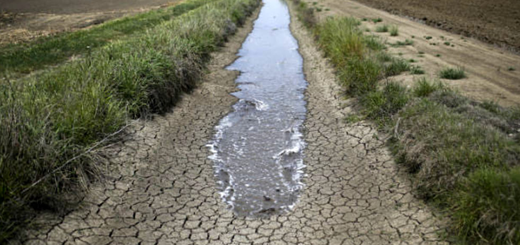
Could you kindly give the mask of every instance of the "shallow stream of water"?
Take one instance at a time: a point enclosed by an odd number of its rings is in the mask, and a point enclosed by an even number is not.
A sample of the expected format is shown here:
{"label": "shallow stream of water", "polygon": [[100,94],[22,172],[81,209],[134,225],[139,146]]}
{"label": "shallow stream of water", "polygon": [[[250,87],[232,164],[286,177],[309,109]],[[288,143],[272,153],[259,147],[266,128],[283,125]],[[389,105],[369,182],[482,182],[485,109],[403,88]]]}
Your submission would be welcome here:
{"label": "shallow stream of water", "polygon": [[264,5],[252,31],[247,38],[238,54],[239,58],[227,69],[240,71],[241,75],[236,80],[240,91],[232,94],[240,100],[233,106],[234,110],[220,121],[213,140],[209,145],[213,153],[211,157],[215,165],[215,173],[223,200],[236,214],[243,216],[265,216],[289,211],[295,204],[303,187],[302,178],[304,165],[302,152],[305,145],[300,131],[306,112],[304,92],[307,85],[303,73],[303,60],[298,51],[298,43],[292,35],[289,27],[290,17],[287,4],[280,0],[264,0]]}

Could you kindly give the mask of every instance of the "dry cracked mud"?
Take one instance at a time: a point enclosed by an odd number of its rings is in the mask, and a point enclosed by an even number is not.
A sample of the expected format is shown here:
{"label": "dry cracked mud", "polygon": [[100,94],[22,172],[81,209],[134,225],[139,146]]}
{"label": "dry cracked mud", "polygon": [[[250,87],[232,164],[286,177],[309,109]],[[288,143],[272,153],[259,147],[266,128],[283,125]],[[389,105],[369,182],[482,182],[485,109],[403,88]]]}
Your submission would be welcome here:
{"label": "dry cracked mud", "polygon": [[234,81],[238,74],[224,69],[236,58],[236,53],[252,27],[251,19],[220,52],[214,54],[207,76],[197,89],[185,96],[172,112],[148,121],[139,121],[132,127],[126,140],[103,150],[110,160],[106,181],[95,184],[79,207],[63,217],[43,216],[35,220],[41,228],[25,232],[26,237],[10,244],[90,244],[94,245],[115,244],[366,244],[446,244],[438,235],[445,231],[443,221],[411,193],[411,184],[401,173],[384,144],[384,137],[369,122],[360,122],[353,125],[345,123],[344,118],[352,109],[342,101],[332,70],[315,47],[308,33],[293,16],[291,28],[300,45],[300,51],[304,59],[304,69],[309,85],[306,92],[308,111],[305,126],[305,139],[308,145],[305,151],[306,174],[303,194],[292,212],[261,219],[238,217],[226,208],[218,194],[209,149],[205,146],[214,134],[214,127],[231,109],[237,99],[229,94],[236,90]]}

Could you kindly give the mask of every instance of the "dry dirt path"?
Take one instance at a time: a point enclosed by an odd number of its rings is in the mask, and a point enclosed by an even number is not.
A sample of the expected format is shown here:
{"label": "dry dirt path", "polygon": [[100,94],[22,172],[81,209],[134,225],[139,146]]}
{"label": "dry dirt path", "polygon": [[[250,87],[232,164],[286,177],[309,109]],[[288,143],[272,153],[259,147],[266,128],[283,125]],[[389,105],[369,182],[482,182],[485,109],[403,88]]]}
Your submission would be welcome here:
{"label": "dry dirt path", "polygon": [[235,35],[222,51],[215,54],[204,82],[191,94],[184,97],[173,112],[150,121],[139,121],[123,143],[104,149],[111,162],[108,166],[109,179],[105,182],[96,184],[78,209],[61,218],[41,217],[35,223],[44,224],[39,230],[27,231],[28,239],[21,242],[27,244],[91,244],[95,245],[114,244],[361,244],[446,244],[439,240],[438,233],[444,230],[442,223],[429,209],[411,194],[410,183],[400,175],[400,171],[385,147],[383,137],[368,123],[362,122],[348,126],[343,119],[351,107],[341,105],[333,73],[314,46],[311,39],[299,22],[293,21],[291,27],[300,44],[300,51],[305,61],[304,69],[309,85],[307,89],[308,112],[305,124],[305,139],[308,145],[305,151],[306,176],[303,194],[292,212],[263,219],[236,217],[226,209],[218,194],[213,172],[213,162],[208,159],[210,153],[206,145],[214,135],[214,127],[237,100],[228,93],[235,91],[236,72],[226,71],[225,67],[235,59],[237,51],[252,27],[250,22]]}
{"label": "dry dirt path", "polygon": [[[443,80],[444,83],[457,89],[470,98],[482,101],[494,101],[506,106],[513,106],[520,105],[520,56],[470,38],[461,39],[461,36],[431,27],[421,23],[383,11],[368,7],[360,3],[350,0],[321,0],[318,5],[324,9],[330,9],[330,11],[322,11],[317,13],[320,18],[333,15],[354,17],[360,19],[367,17],[369,21],[362,22],[363,28],[370,28],[368,34],[380,36],[390,43],[403,42],[407,39],[414,41],[413,45],[388,48],[390,52],[395,55],[401,54],[402,58],[415,60],[414,65],[419,65],[426,71],[426,75],[411,75],[407,73],[391,78],[396,81],[401,81],[408,85],[414,85],[414,79],[425,76],[433,80],[439,79],[439,72],[446,67],[463,67],[469,77],[459,80]],[[399,29],[399,36],[393,38],[387,33],[379,33],[374,31],[376,26],[371,20],[375,18],[382,18],[383,22],[376,25],[398,25]],[[312,6],[313,0],[306,1]],[[448,42],[450,46],[444,44]],[[425,52],[421,56],[420,52]]]}

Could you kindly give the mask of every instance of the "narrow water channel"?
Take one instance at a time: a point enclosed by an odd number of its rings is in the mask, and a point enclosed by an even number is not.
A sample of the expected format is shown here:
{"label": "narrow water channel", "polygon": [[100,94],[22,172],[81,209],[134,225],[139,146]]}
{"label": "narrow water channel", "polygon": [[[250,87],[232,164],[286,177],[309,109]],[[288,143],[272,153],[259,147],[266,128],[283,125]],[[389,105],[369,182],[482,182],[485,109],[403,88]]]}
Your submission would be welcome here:
{"label": "narrow water channel", "polygon": [[304,92],[307,85],[303,73],[303,60],[298,51],[298,45],[289,28],[290,18],[288,7],[282,0],[264,0],[264,5],[252,31],[247,38],[238,54],[239,58],[227,69],[240,71],[241,75],[236,80],[240,91],[232,94],[240,100],[233,106],[234,110],[220,121],[213,140],[209,145],[213,153],[211,157],[215,165],[215,172],[223,201],[238,215],[260,217],[289,211],[295,204],[303,187],[302,181],[304,164],[302,152],[305,144],[302,138],[301,128],[306,112]]}

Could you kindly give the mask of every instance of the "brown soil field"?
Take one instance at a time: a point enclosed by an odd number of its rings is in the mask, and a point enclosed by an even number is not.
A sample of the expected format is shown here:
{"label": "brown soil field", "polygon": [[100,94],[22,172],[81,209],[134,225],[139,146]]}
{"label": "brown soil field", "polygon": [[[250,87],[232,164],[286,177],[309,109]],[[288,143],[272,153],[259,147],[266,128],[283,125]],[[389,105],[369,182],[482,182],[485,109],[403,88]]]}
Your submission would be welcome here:
{"label": "brown soil field", "polygon": [[66,31],[72,31],[88,27],[102,23],[108,20],[139,13],[163,6],[167,6],[180,1],[178,0],[79,0],[74,1],[62,0],[0,0],[0,45],[27,41],[42,36],[47,36]]}
{"label": "brown soil field", "polygon": [[517,51],[520,51],[520,1],[516,0],[449,0],[354,0],[372,7],[384,10],[394,14],[408,16],[421,21],[429,25],[455,33],[474,38],[503,47]]}
{"label": "brown soil field", "polygon": [[[412,87],[419,78],[424,77],[434,81],[439,80],[445,84],[456,89],[466,96],[479,101],[493,101],[505,106],[520,106],[520,56],[516,54],[472,38],[466,37],[420,23],[415,20],[376,9],[352,0],[321,0],[315,6],[323,10],[317,13],[318,18],[325,18],[329,16],[348,16],[360,19],[365,18],[369,21],[362,21],[362,28],[367,34],[380,36],[385,43],[394,44],[399,41],[403,42],[407,39],[414,43],[410,45],[389,45],[388,51],[395,56],[414,61],[410,64],[422,67],[427,72],[423,75],[413,75],[408,72],[391,78],[393,80]],[[439,79],[439,72],[446,67],[463,67],[468,77],[460,80],[453,80]],[[395,25],[399,27],[399,36],[392,36],[387,32],[375,32],[376,26]],[[376,18],[381,18],[382,22],[376,24],[371,21]],[[314,0],[305,0],[312,5]]]}

